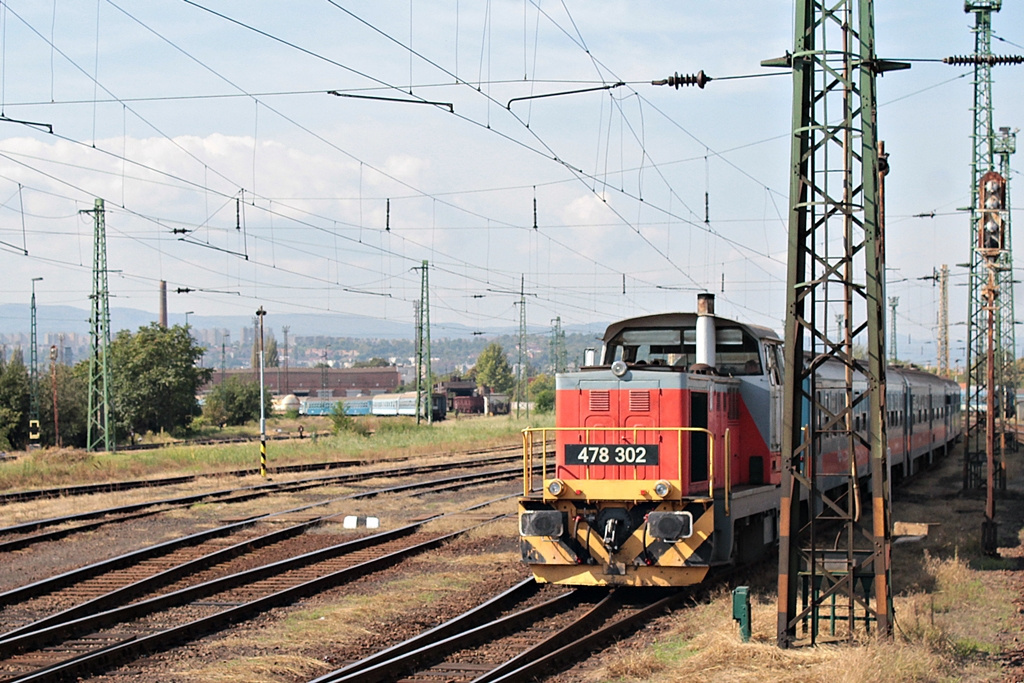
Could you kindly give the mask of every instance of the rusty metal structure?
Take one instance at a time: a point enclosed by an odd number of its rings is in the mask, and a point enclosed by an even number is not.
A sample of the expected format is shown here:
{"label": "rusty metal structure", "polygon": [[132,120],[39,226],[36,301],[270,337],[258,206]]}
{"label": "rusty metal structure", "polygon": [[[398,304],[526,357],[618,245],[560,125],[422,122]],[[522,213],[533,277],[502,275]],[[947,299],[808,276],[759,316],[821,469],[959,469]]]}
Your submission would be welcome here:
{"label": "rusty metal structure", "polygon": [[[1001,10],[1002,0],[968,0],[963,8],[974,17],[975,50],[972,55],[946,58],[945,63],[957,65],[974,65],[974,91],[972,132],[968,325],[965,432],[963,489],[987,488],[990,499],[995,488],[1005,488],[1005,451],[1012,439],[1007,439],[1007,417],[1015,412],[1016,386],[1012,254],[1008,207],[1009,195],[1005,182],[1009,165],[1009,155],[1015,150],[1015,139],[1008,129],[997,135],[994,126],[992,66],[1021,64],[1024,57],[992,55],[992,14]],[[984,204],[984,178],[994,181],[993,173],[999,175],[1001,185],[998,247],[990,231],[986,246],[985,225],[993,225],[991,209]],[[982,532],[983,545],[989,553],[995,551],[994,503],[989,502]],[[1002,163],[997,171],[997,155]]]}
{"label": "rusty metal structure", "polygon": [[[848,0],[827,3],[797,0],[794,52],[762,64],[793,69],[793,109],[783,415],[777,641],[781,648],[795,644],[799,625],[814,644],[822,618],[844,624],[850,639],[860,626],[891,637],[890,560],[890,527],[886,457],[884,247],[880,184],[888,165],[877,141],[875,78],[880,73],[909,66],[876,58],[872,0]],[[841,401],[824,401],[818,385],[826,368],[832,368],[831,388],[840,387]],[[820,458],[825,441],[842,452],[839,467]],[[859,480],[871,475],[871,503],[862,507]]]}

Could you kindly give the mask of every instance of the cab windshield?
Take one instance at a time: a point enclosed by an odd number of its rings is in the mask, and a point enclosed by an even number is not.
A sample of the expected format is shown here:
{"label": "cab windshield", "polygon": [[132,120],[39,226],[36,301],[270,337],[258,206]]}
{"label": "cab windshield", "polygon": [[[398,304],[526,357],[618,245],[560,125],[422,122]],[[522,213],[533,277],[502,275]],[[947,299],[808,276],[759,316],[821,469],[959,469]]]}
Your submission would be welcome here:
{"label": "cab windshield", "polygon": [[[606,345],[604,363],[608,365],[620,359],[630,365],[673,368],[686,370],[696,363],[696,328],[658,329],[624,330]],[[716,369],[720,374],[735,375],[759,375],[764,372],[758,340],[740,328],[723,327],[716,330]]]}

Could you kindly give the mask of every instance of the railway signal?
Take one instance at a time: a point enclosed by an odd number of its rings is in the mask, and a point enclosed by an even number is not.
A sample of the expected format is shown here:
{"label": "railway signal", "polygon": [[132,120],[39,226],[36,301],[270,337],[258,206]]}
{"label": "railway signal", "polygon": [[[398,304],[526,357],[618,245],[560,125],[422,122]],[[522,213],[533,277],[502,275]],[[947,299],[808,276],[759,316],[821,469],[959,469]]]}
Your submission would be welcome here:
{"label": "railway signal", "polygon": [[979,183],[978,221],[977,226],[978,249],[986,260],[993,260],[997,259],[1005,244],[1005,225],[1004,220],[1006,185],[1005,179],[996,171],[989,171],[982,176]]}

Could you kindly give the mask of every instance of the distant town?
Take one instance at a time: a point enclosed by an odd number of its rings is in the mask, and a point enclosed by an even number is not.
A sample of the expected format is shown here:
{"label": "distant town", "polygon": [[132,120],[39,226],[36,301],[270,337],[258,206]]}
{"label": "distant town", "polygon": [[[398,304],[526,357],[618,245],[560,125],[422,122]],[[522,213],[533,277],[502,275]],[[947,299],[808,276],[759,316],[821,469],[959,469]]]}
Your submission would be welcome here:
{"label": "distant town", "polygon": [[[286,368],[353,368],[381,362],[407,370],[411,379],[415,363],[415,342],[411,339],[395,339],[340,337],[321,335],[287,335],[281,330],[268,327],[264,329],[264,347],[268,369],[282,371]],[[205,350],[199,365],[217,370],[256,368],[254,353],[257,331],[249,326],[233,330],[225,328],[197,328],[190,325],[190,333]],[[499,343],[509,355],[510,364],[518,363],[518,335],[477,336],[467,339],[434,338],[431,343],[432,372],[437,375],[463,374],[473,367],[481,351],[492,343]],[[72,365],[89,357],[91,346],[90,335],[76,332],[39,332],[37,356],[41,366],[49,365],[51,348],[56,349],[57,364]],[[551,336],[532,332],[526,336],[525,362],[529,364],[531,374],[549,372],[552,364]],[[570,333],[565,335],[566,365],[576,368],[582,361],[584,349],[600,344],[592,334]],[[23,349],[27,363],[30,338],[28,332],[0,333],[0,353],[5,360],[17,348]]]}

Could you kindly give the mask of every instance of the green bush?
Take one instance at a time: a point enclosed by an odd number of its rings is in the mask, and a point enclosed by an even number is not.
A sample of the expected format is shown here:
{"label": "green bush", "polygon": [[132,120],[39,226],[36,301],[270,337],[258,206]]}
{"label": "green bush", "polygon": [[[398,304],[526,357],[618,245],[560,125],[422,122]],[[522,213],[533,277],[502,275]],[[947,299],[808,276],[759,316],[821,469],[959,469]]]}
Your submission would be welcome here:
{"label": "green bush", "polygon": [[[219,425],[240,425],[260,418],[260,387],[257,381],[245,381],[238,377],[228,377],[225,381],[213,388],[206,398],[203,408],[203,414],[211,423]],[[264,410],[266,415],[270,415],[272,408],[270,392],[264,391]]]}
{"label": "green bush", "polygon": [[351,433],[363,436],[369,436],[369,429],[364,423],[349,415],[345,414],[344,409],[344,405],[342,401],[338,401],[334,406],[330,415],[332,423],[332,429],[334,434]]}

